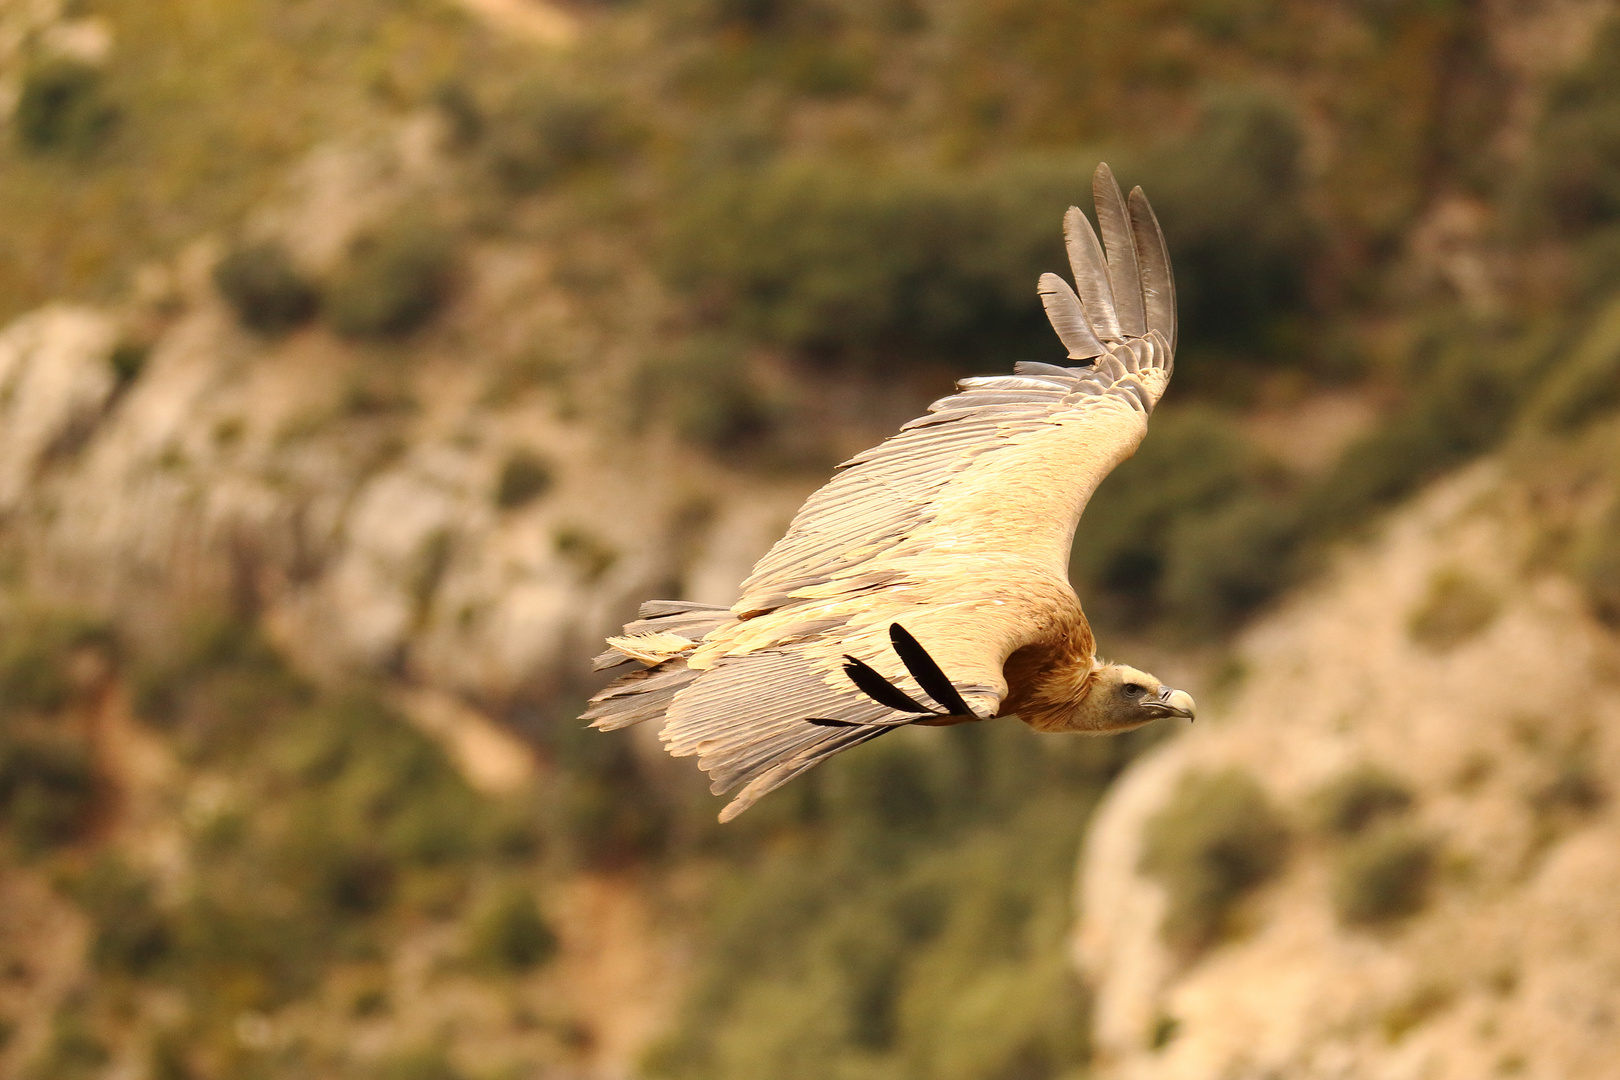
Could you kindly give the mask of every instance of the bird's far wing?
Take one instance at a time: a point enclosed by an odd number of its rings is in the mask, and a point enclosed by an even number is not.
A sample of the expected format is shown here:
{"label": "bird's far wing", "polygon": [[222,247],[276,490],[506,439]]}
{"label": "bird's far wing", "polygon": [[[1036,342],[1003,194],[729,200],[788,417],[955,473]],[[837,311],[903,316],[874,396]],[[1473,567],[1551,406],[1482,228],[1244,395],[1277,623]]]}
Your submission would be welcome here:
{"label": "bird's far wing", "polygon": [[[1172,371],[1175,322],[1173,285],[1165,242],[1145,197],[1136,188],[1127,204],[1105,164],[1093,178],[1098,214],[1109,247],[1106,254],[1082,212],[1071,207],[1064,224],[1079,295],[1056,274],[1043,275],[1039,288],[1052,323],[1080,368],[1021,362],[1013,375],[969,379],[894,437],[842,464],[839,473],[803,505],[784,536],[753,569],[733,610],[745,618],[824,591],[834,581],[844,589],[877,589],[896,571],[891,556],[925,536],[938,543],[941,532],[959,531],[959,542],[977,548],[983,538],[1027,555],[1031,553],[1030,531],[1062,537],[1047,563],[1065,575],[1073,527],[1097,483],[1135,448]],[[976,521],[965,516],[976,509],[985,515]]]}
{"label": "bird's far wing", "polygon": [[1021,362],[1012,375],[969,379],[890,439],[852,459],[800,509],[785,535],[755,567],[732,610],[737,620],[709,634],[687,662],[700,675],[674,697],[661,736],[673,755],[697,755],[717,794],[745,784],[723,820],[838,751],[920,718],[848,671],[851,657],[915,701],[939,703],[944,687],[929,695],[891,633],[896,623],[911,635],[977,718],[994,716],[1006,691],[1001,668],[1011,651],[1083,622],[1066,571],[1074,526],[1097,484],[1137,447],[1171,372],[1175,326],[1173,288],[1163,237],[1139,188],[1126,202],[1105,165],[1093,179],[1103,244],[1077,209],[1064,220],[1078,293],[1054,274],[1041,278],[1042,300],[1072,359],[1091,361],[1075,368]]}

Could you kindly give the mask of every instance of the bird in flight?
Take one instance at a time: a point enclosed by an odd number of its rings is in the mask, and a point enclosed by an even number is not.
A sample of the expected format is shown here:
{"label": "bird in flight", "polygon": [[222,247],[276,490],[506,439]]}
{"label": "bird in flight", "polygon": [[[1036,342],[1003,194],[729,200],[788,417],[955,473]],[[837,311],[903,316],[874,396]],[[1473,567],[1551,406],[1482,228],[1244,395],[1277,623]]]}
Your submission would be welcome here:
{"label": "bird in flight", "polygon": [[1171,375],[1176,338],[1175,292],[1167,250],[1154,213],[1139,187],[1126,200],[1105,163],[1092,178],[1098,231],[1077,207],[1068,209],[1063,228],[1075,287],[1051,272],[1040,277],[1038,293],[1073,366],[1018,362],[1012,375],[970,378],[885,442],[852,458],[800,508],[782,539],[758,562],[729,609],[679,601],[649,601],[596,661],[597,670],[636,664],[591,699],[583,719],[606,731],[661,718],[661,740],[672,756],[696,756],[716,795],[742,788],[719,816],[727,822],[765,795],[833,755],[908,724],[947,725],[1016,715],[1038,731],[1110,735],[1168,716],[1193,718],[1193,698],[1132,667],[1103,661],[1066,572],[1074,531],[1087,502],[1104,478],[1135,451]]}

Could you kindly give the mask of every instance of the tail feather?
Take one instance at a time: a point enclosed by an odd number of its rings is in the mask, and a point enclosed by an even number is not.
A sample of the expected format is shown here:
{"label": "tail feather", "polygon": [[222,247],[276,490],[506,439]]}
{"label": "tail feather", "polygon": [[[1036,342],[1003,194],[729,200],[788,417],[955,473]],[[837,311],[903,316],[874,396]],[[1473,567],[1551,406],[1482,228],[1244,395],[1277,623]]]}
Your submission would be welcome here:
{"label": "tail feather", "polygon": [[[729,608],[680,601],[647,601],[640,606],[638,618],[624,625],[622,637],[637,637],[655,634],[672,634],[696,642],[732,618]],[[593,670],[604,670],[641,658],[616,647],[611,647],[593,659]]]}
{"label": "tail feather", "polygon": [[594,659],[593,670],[603,670],[634,661],[644,665],[622,676],[591,698],[583,718],[600,730],[615,730],[664,716],[676,694],[701,674],[686,667],[686,657],[707,634],[732,619],[730,609],[681,601],[649,601],[641,606],[637,619],[625,625],[623,636],[609,639],[610,648]]}
{"label": "tail feather", "polygon": [[616,730],[663,716],[679,690],[690,684],[700,673],[687,667],[682,657],[651,668],[643,668],[620,677],[611,685],[593,697],[581,719],[590,721],[592,727],[606,731]]}
{"label": "tail feather", "polygon": [[723,823],[731,821],[767,794],[794,779],[837,753],[897,729],[900,725],[862,726],[841,730],[829,737],[802,748],[799,752],[776,761],[773,766],[758,774],[722,809],[718,819]]}

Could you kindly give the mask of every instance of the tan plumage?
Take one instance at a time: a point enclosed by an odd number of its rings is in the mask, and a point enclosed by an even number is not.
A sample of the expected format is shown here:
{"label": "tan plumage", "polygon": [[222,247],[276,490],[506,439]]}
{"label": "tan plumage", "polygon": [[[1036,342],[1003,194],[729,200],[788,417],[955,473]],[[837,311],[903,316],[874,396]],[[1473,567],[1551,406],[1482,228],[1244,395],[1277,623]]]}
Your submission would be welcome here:
{"label": "tan plumage", "polygon": [[[1163,236],[1140,188],[1126,202],[1106,165],[1098,167],[1093,188],[1103,243],[1077,208],[1063,222],[1077,292],[1053,273],[1038,284],[1045,309],[1076,367],[1020,363],[1012,375],[969,379],[889,440],[853,458],[802,506],[783,538],[759,561],[729,610],[675,601],[652,601],[596,661],[599,669],[637,660],[641,666],[593,697],[584,719],[607,731],[662,716],[661,739],[674,756],[696,755],[716,794],[744,785],[720,816],[727,821],[762,796],[835,753],[909,723],[946,724],[1017,714],[1037,730],[1100,733],[1128,729],[1161,715],[1192,715],[1192,698],[1132,669],[1097,661],[1093,636],[1066,574],[1074,528],[1096,486],[1138,446],[1171,374],[1176,332],[1173,282]],[[884,687],[860,686],[845,657],[855,658],[916,702],[939,704],[929,714],[906,710]],[[929,657],[950,685],[928,678]],[[927,655],[907,650],[908,633]],[[938,698],[960,693],[956,708]]]}

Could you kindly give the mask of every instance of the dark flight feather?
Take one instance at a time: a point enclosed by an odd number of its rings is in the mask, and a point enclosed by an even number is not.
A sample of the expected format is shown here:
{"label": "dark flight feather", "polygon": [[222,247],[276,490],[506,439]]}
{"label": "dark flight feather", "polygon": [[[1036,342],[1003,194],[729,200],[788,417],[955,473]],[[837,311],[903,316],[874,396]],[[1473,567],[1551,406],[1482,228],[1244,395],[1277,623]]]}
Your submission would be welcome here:
{"label": "dark flight feather", "polygon": [[934,660],[913,636],[897,622],[890,625],[890,639],[895,650],[921,688],[945,709],[947,715],[978,717]]}
{"label": "dark flight feather", "polygon": [[921,705],[892,684],[874,669],[853,656],[845,655],[844,671],[857,687],[878,703],[896,711],[920,714],[930,714],[933,710]]}

